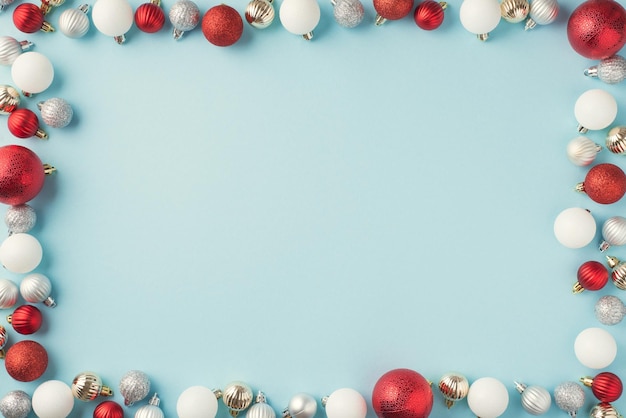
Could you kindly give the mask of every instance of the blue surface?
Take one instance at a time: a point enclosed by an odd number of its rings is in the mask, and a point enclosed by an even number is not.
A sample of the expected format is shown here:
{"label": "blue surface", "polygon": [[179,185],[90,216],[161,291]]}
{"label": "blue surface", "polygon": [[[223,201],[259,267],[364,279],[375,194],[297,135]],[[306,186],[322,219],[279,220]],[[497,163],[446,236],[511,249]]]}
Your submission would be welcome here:
{"label": "blue surface", "polygon": [[[413,368],[435,383],[446,371],[460,371],[472,381],[482,376],[495,376],[509,387],[510,401],[505,417],[525,416],[512,380],[554,389],[560,382],[598,373],[581,365],[574,356],[573,340],[585,327],[602,326],[593,315],[594,304],[602,294],[622,295],[611,283],[603,291],[570,294],[580,263],[604,258],[593,243],[581,251],[560,246],[552,234],[553,218],[566,207],[589,207],[598,222],[624,213],[624,201],[604,207],[571,190],[588,169],[572,166],[565,154],[565,145],[577,135],[573,102],[588,88],[604,88],[616,96],[620,110],[615,124],[624,124],[624,85],[612,86],[584,77],[581,70],[595,63],[577,55],[567,43],[565,21],[578,2],[563,1],[558,22],[524,33],[523,26],[501,23],[485,44],[463,29],[458,19],[459,1],[451,1],[442,27],[434,32],[421,31],[410,18],[375,27],[373,5],[365,1],[366,20],[352,31],[335,24],[330,4],[321,4],[322,18],[311,43],[283,30],[278,19],[263,32],[246,25],[241,41],[228,49],[209,45],[198,28],[175,43],[168,21],[164,30],[151,36],[132,28],[123,47],[91,28],[85,39],[72,40],[59,33],[22,35],[12,26],[12,6],[0,18],[1,34],[31,40],[55,65],[56,77],[49,90],[22,103],[35,111],[37,100],[62,96],[74,106],[75,122],[63,130],[48,128],[50,141],[18,140],[0,125],[0,142],[25,144],[59,169],[33,203],[40,220],[34,232],[44,246],[44,261],[37,271],[50,276],[58,308],[44,311],[45,328],[33,337],[48,349],[51,366],[40,380],[28,384],[15,382],[0,369],[0,393],[19,388],[30,393],[44,380],[57,379],[70,383],[77,373],[92,369],[115,391],[122,374],[136,368],[149,374],[167,417],[174,417],[177,396],[189,386],[223,387],[232,380],[243,380],[266,393],[269,403],[279,412],[296,392],[308,392],[318,399],[341,387],[353,387],[366,397],[371,418],[371,391],[377,379],[391,368]],[[607,328],[618,341],[618,358],[608,370],[626,377],[623,349],[626,341],[622,325]],[[464,400],[448,412],[437,390],[432,416],[473,416]],[[76,402],[72,417],[88,417],[97,403]],[[596,161],[625,165],[622,158],[603,151]],[[0,82],[12,84],[9,68],[0,68]],[[607,130],[588,134],[602,145]],[[581,417],[594,404],[590,390]],[[548,417],[566,416],[553,404]],[[230,4],[243,14],[245,0]],[[55,25],[61,10],[54,10],[49,19]],[[198,3],[203,14],[214,3]],[[5,272],[3,276],[19,282],[21,277]],[[610,253],[625,258],[623,247]],[[142,402],[126,411],[131,417]],[[229,415],[222,404],[218,417]],[[626,411],[623,399],[615,407]]]}

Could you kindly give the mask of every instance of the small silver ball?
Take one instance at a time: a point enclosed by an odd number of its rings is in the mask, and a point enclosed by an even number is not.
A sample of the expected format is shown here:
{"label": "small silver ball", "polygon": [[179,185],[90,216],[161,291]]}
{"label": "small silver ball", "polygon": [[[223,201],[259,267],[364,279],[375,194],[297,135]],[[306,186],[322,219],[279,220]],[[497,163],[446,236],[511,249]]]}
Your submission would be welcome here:
{"label": "small silver ball", "polygon": [[37,218],[36,214],[33,208],[27,204],[18,205],[9,207],[5,215],[5,223],[10,233],[27,233],[35,226]]}
{"label": "small silver ball", "polygon": [[39,109],[43,120],[48,126],[55,128],[62,128],[68,125],[71,121],[73,117],[73,110],[69,103],[63,99],[59,98],[52,98],[38,104]]}
{"label": "small silver ball", "polygon": [[626,314],[626,305],[617,297],[610,295],[601,297],[596,303],[595,308],[595,316],[603,325],[615,325],[621,322]]}
{"label": "small silver ball", "polygon": [[559,408],[567,412],[571,415],[576,413],[584,404],[585,398],[585,393],[581,385],[575,382],[568,381],[560,384],[554,389],[554,396],[555,402]]}
{"label": "small silver ball", "polygon": [[293,396],[290,400],[288,405],[287,410],[289,414],[292,418],[311,418],[315,416],[317,409],[317,402],[311,395],[304,393],[300,393]]}
{"label": "small silver ball", "polygon": [[177,39],[176,35],[177,31],[182,32],[190,31],[196,27],[200,20],[200,12],[198,6],[193,1],[187,0],[178,0],[172,7],[169,12],[169,19],[175,31],[174,35]]}
{"label": "small silver ball", "polygon": [[362,4],[359,0],[337,0],[334,4],[334,18],[340,25],[349,28],[353,28],[360,24],[364,17],[364,8]]}
{"label": "small silver ball", "polygon": [[6,418],[26,418],[31,410],[31,400],[28,394],[20,390],[8,392],[0,401],[0,413]]}
{"label": "small silver ball", "polygon": [[145,399],[150,390],[150,381],[146,373],[136,370],[131,370],[124,375],[121,379],[119,385],[120,394],[123,396],[125,405],[129,406],[136,402]]}

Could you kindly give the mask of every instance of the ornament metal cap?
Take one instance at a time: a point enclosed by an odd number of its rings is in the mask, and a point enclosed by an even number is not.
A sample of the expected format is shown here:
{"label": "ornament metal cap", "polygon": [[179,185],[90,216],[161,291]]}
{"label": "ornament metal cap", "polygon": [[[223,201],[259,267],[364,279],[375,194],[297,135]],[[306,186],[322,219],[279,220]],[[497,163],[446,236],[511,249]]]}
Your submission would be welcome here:
{"label": "ornament metal cap", "polygon": [[306,33],[302,35],[305,40],[310,41],[314,36],[314,35],[313,31]]}
{"label": "ornament metal cap", "polygon": [[615,268],[620,262],[621,261],[617,258],[613,256],[606,256],[607,263],[610,268]]}
{"label": "ornament metal cap", "polygon": [[327,401],[328,403],[329,396],[325,396],[321,398],[321,405],[324,407],[326,407]]}
{"label": "ornament metal cap", "polygon": [[46,175],[51,175],[57,171],[57,169],[51,165],[49,164],[43,164],[43,168],[45,176]]}
{"label": "ornament metal cap", "polygon": [[577,127],[577,132],[583,134],[588,132],[588,128],[585,127],[579,124]]}
{"label": "ornament metal cap", "polygon": [[593,378],[589,376],[585,376],[580,378],[580,382],[584,385],[588,387],[591,387],[593,383]]}
{"label": "ornament metal cap", "polygon": [[376,26],[380,26],[384,24],[387,20],[387,19],[383,17],[379,14],[377,14],[375,18],[375,22],[374,22]]}
{"label": "ornament metal cap", "polygon": [[489,33],[484,33],[482,34],[477,34],[477,39],[483,42],[487,40],[489,37]]}
{"label": "ornament metal cap", "polygon": [[579,282],[577,281],[574,285],[572,291],[573,294],[578,294],[584,291],[585,290]]}
{"label": "ornament metal cap", "polygon": [[126,40],[125,35],[122,34],[122,35],[115,36],[113,37],[116,43],[120,45],[124,44]]}
{"label": "ornament metal cap", "polygon": [[536,27],[537,23],[531,18],[527,18],[524,30],[527,31]]}
{"label": "ornament metal cap", "polygon": [[516,381],[514,381],[515,389],[521,394],[527,387],[527,385],[523,383],[520,383]]}

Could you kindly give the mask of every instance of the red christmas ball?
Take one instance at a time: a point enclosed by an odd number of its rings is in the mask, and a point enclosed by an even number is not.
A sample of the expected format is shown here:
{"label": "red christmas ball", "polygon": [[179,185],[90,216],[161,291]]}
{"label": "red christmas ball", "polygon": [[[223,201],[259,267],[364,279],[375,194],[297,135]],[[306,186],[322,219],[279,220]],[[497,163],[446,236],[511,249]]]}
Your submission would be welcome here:
{"label": "red christmas ball", "polygon": [[373,0],[373,5],[378,15],[385,19],[390,20],[397,20],[402,18],[408,15],[411,11],[413,7],[414,0]]}
{"label": "red christmas ball", "polygon": [[153,3],[144,3],[137,8],[135,12],[134,19],[137,26],[141,31],[148,33],[155,33],[162,29],[165,21],[165,15],[161,7]]}
{"label": "red christmas ball", "polygon": [[207,40],[214,45],[223,47],[232,45],[238,41],[242,35],[243,31],[243,21],[239,13],[233,8],[224,4],[213,7],[207,11],[202,20],[202,31]]}
{"label": "red christmas ball", "polygon": [[7,316],[8,322],[12,325],[16,332],[25,335],[33,334],[40,329],[43,320],[41,312],[39,309],[32,305],[23,305],[15,309],[12,315]]}
{"label": "red christmas ball", "polygon": [[596,261],[587,261],[580,266],[577,273],[577,279],[580,286],[584,289],[594,291],[599,290],[605,286],[608,283],[609,275],[608,269],[601,263]]}
{"label": "red christmas ball", "polygon": [[428,30],[433,30],[438,28],[443,23],[444,17],[444,8],[441,3],[433,0],[424,0],[415,8],[414,17],[415,22],[421,29]]}
{"label": "red christmas ball", "polygon": [[33,3],[24,3],[19,5],[14,9],[13,16],[13,21],[16,28],[22,32],[27,33],[33,33],[39,31],[42,27],[44,23],[44,15],[41,9]]}
{"label": "red christmas ball", "polygon": [[48,137],[39,129],[39,120],[35,113],[28,109],[21,108],[23,109],[17,109],[10,114],[8,118],[8,130],[15,136],[23,139],[35,136],[42,138]]}
{"label": "red christmas ball", "polygon": [[616,375],[610,372],[602,372],[595,376],[591,385],[592,392],[596,398],[602,402],[613,402],[620,398],[623,390],[622,380]]}
{"label": "red christmas ball", "polygon": [[573,49],[582,56],[591,59],[604,59],[616,54],[626,42],[626,9],[615,0],[587,0],[578,6],[569,17],[567,28],[568,39]]}
{"label": "red christmas ball", "polygon": [[593,201],[602,204],[609,204],[614,203],[621,199],[626,192],[626,176],[622,169],[613,164],[607,163],[602,163],[591,168],[585,177],[584,182],[578,185],[578,189],[585,192]]}
{"label": "red christmas ball", "polygon": [[123,408],[117,403],[113,401],[104,401],[97,405],[93,413],[93,418],[124,418],[124,413]]}
{"label": "red christmas ball", "polygon": [[28,148],[16,145],[8,145],[0,147],[0,202],[9,205],[17,205],[25,203],[34,198],[41,190],[43,186],[45,175],[43,165],[37,155]]}
{"label": "red christmas ball", "polygon": [[412,370],[406,369],[396,369],[388,372],[379,378],[374,387],[372,395],[372,404],[376,415],[380,418],[424,418],[428,417],[432,409],[433,403],[433,394],[429,382],[420,374]]}
{"label": "red christmas ball", "polygon": [[5,366],[8,373],[13,379],[23,382],[28,382],[33,381],[41,377],[46,370],[48,365],[48,354],[44,347],[35,341],[27,340],[23,340],[12,345],[6,353],[5,362]]}

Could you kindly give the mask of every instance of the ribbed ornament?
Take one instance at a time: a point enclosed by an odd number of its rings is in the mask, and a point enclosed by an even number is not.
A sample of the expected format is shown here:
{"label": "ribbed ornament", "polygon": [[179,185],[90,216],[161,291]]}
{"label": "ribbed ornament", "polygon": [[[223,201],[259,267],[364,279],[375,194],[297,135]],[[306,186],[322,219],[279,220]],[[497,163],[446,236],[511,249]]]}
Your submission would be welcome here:
{"label": "ribbed ornament", "polygon": [[608,403],[599,403],[592,408],[590,412],[590,418],[622,418],[622,416],[615,408],[615,407]]}
{"label": "ribbed ornament", "polygon": [[53,32],[54,28],[45,20],[43,11],[33,3],[23,3],[16,7],[13,13],[13,21],[16,28],[22,32],[27,33],[34,33],[40,30],[46,32]]}
{"label": "ribbed ornament", "polygon": [[19,92],[14,88],[10,86],[6,85],[0,85],[0,115],[7,115],[14,111],[20,103],[21,100]]}
{"label": "ribbed ornament", "polygon": [[604,252],[605,251],[612,246],[619,246],[626,245],[626,218],[619,216],[613,216],[605,221],[602,228],[602,234],[603,240],[599,247],[600,251]]}
{"label": "ribbed ornament", "polygon": [[590,139],[584,136],[579,136],[568,143],[566,151],[569,159],[572,163],[578,166],[586,166],[591,164],[595,159],[598,153],[601,151],[602,147],[594,142]]}
{"label": "ribbed ornament", "polygon": [[432,0],[425,0],[419,3],[414,12],[414,20],[418,27],[425,30],[434,30],[442,25],[445,15],[444,11],[447,7],[447,3],[443,1],[439,2]]}
{"label": "ribbed ornament", "polygon": [[160,399],[156,392],[150,400],[148,404],[141,407],[137,410],[135,414],[135,418],[165,418],[163,411],[159,408],[160,403]]}
{"label": "ribbed ornament", "polygon": [[521,395],[521,404],[525,411],[532,415],[541,415],[545,413],[550,409],[551,403],[551,395],[545,388],[538,386],[528,386],[522,383],[514,382],[516,389]]}
{"label": "ribbed ornament", "polygon": [[240,381],[236,381],[228,384],[223,390],[222,399],[223,403],[227,406],[232,417],[236,417],[238,413],[249,407],[253,399],[253,393],[250,387],[245,383]]}
{"label": "ribbed ornament", "polygon": [[65,10],[59,17],[58,27],[65,36],[72,38],[80,38],[88,32],[90,27],[90,22],[87,14],[89,11],[89,5],[84,4],[79,7]]}
{"label": "ribbed ornament", "polygon": [[160,0],[154,0],[149,3],[141,4],[136,10],[134,16],[135,23],[140,30],[147,33],[155,33],[162,29],[165,21],[165,15],[162,8],[160,6]]}
{"label": "ribbed ornament", "polygon": [[8,341],[8,334],[6,328],[0,325],[0,359],[4,359],[6,354],[4,349]]}
{"label": "ribbed ornament", "polygon": [[626,290],[626,263],[621,262],[620,260],[615,257],[611,256],[607,256],[607,262],[609,266],[612,270],[611,277],[613,282],[616,287],[622,290]]}
{"label": "ribbed ornament", "polygon": [[602,289],[607,284],[609,275],[607,268],[599,262],[595,261],[587,261],[580,266],[577,272],[577,281],[573,288],[573,293],[579,293],[585,290],[596,291]]}
{"label": "ribbed ornament", "polygon": [[18,138],[24,139],[34,137],[42,139],[46,139],[48,136],[46,132],[41,129],[40,130],[38,116],[29,109],[21,108],[13,111],[10,114],[7,122],[9,131]]}
{"label": "ribbed ornament", "polygon": [[29,49],[34,45],[30,42],[25,40],[23,41],[18,41],[14,38],[9,36],[0,36],[0,65],[10,66],[21,53]]}
{"label": "ribbed ornament", "polygon": [[17,285],[13,282],[7,279],[0,279],[0,309],[7,309],[11,308],[16,304],[17,300],[19,294]]}
{"label": "ribbed ornament", "polygon": [[444,398],[444,402],[448,409],[452,407],[454,403],[463,399],[467,396],[469,389],[469,383],[466,377],[457,373],[447,373],[441,377],[438,384],[438,388]]}
{"label": "ribbed ornament", "polygon": [[528,0],[503,0],[500,4],[501,14],[502,18],[511,23],[519,23],[527,18],[530,10],[530,5]]}
{"label": "ribbed ornament", "polygon": [[606,139],[606,145],[607,149],[613,153],[617,154],[622,155],[626,154],[626,127],[622,126],[618,126],[611,129],[608,133]]}
{"label": "ribbed ornament", "polygon": [[613,56],[603,59],[597,65],[589,67],[588,69],[584,70],[584,75],[591,77],[596,77],[605,83],[610,84],[616,84],[626,79],[626,59],[619,55],[613,55]]}
{"label": "ribbed ornament", "polygon": [[33,273],[25,277],[20,284],[20,292],[25,301],[32,303],[43,303],[48,307],[56,307],[56,302],[50,296],[52,288],[51,283],[47,276],[39,273]]}
{"label": "ribbed ornament", "polygon": [[250,407],[246,413],[246,418],[276,418],[276,414],[274,410],[271,406],[267,404],[266,398],[263,392],[259,391],[256,398],[256,402]]}
{"label": "ribbed ornament", "polygon": [[7,316],[7,321],[11,324],[15,331],[23,335],[29,335],[38,331],[43,323],[43,318],[40,310],[34,306],[30,305],[22,305],[15,309],[14,313]]}
{"label": "ribbed ornament", "polygon": [[124,413],[123,408],[117,403],[113,401],[104,401],[99,404],[94,410],[93,414],[93,418],[124,418]]}
{"label": "ribbed ornament", "polygon": [[595,316],[602,324],[611,326],[620,323],[626,315],[626,306],[618,297],[611,295],[607,295],[600,298],[596,303],[594,309]]}
{"label": "ribbed ornament", "polygon": [[53,7],[58,7],[64,4],[66,0],[41,0],[41,4],[40,8],[42,11],[44,15],[49,14]]}
{"label": "ribbed ornament", "polygon": [[623,386],[621,379],[613,373],[609,372],[602,372],[594,377],[584,377],[580,379],[583,384],[591,388],[592,392],[597,399],[602,402],[613,402],[619,399],[622,394]]}
{"label": "ribbed ornament", "polygon": [[542,25],[546,25],[552,23],[558,17],[559,7],[557,0],[532,0],[530,3],[529,17],[526,22],[525,26],[525,30],[533,29],[537,24]]}
{"label": "ribbed ornament", "polygon": [[269,26],[273,22],[275,15],[275,10],[271,2],[267,0],[253,0],[248,3],[245,12],[245,20],[252,26],[259,29],[263,29]]}
{"label": "ribbed ornament", "polygon": [[74,378],[71,387],[72,393],[75,398],[85,402],[94,400],[99,396],[112,396],[113,394],[112,390],[108,387],[103,385],[101,378],[93,372],[87,371],[79,374]]}

